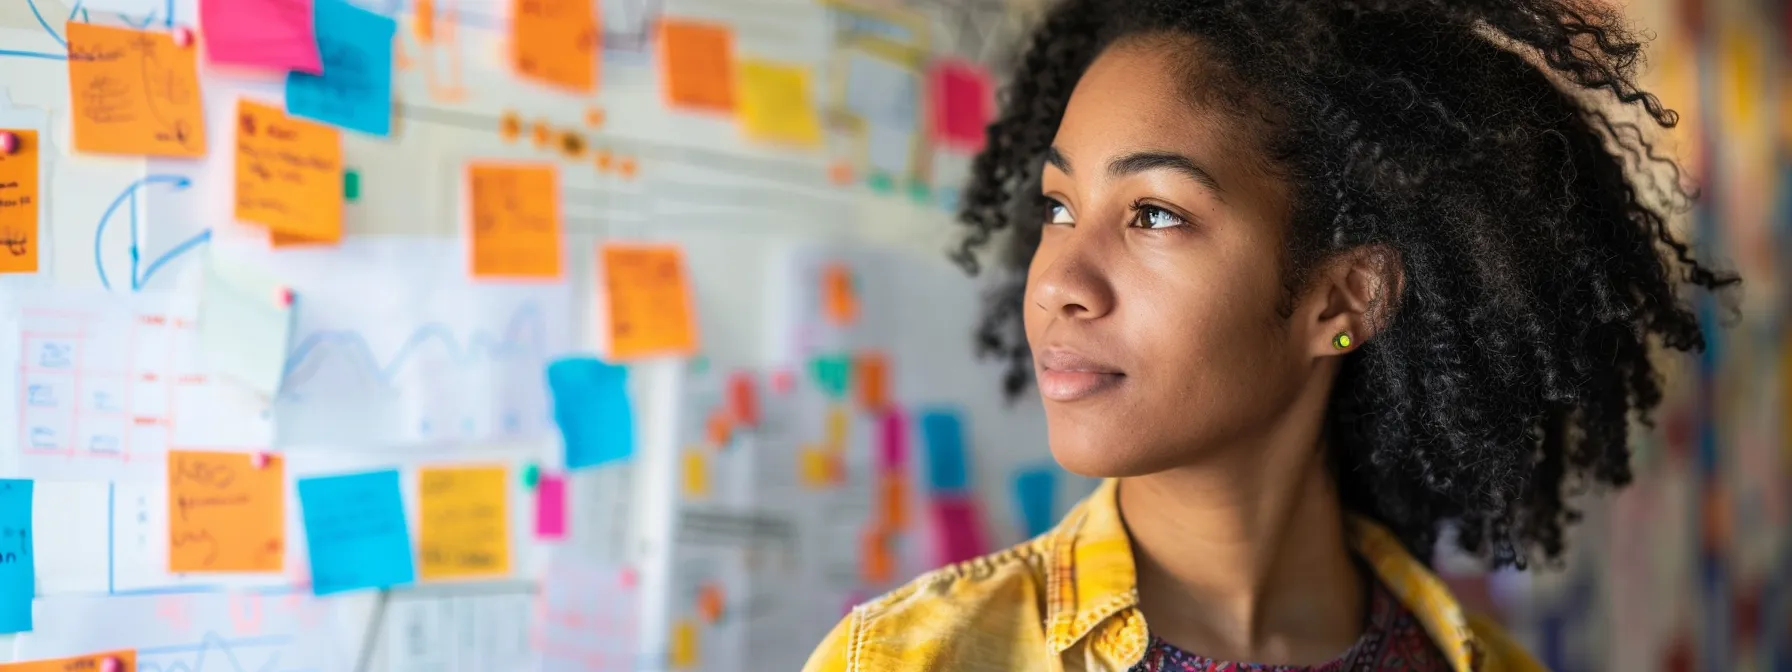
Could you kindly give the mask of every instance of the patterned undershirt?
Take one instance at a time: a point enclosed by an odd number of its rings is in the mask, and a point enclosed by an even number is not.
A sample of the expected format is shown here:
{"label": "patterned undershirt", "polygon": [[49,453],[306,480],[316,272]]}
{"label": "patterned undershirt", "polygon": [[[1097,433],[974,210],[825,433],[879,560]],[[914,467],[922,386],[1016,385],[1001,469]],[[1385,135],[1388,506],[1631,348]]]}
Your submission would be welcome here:
{"label": "patterned undershirt", "polygon": [[1143,660],[1132,668],[1132,672],[1447,672],[1450,668],[1442,654],[1413,614],[1378,582],[1373,582],[1367,627],[1361,636],[1349,649],[1336,659],[1311,667],[1241,663],[1218,661],[1182,650],[1153,635]]}

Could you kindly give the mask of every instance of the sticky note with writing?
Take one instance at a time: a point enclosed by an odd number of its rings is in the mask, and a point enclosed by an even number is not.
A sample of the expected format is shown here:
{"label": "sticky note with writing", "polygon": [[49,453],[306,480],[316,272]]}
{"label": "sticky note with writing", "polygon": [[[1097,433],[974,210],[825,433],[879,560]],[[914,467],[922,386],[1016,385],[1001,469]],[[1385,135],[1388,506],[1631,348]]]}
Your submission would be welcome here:
{"label": "sticky note with writing", "polygon": [[208,368],[269,398],[277,394],[283,378],[295,313],[291,294],[281,282],[254,269],[222,259],[220,253],[214,248],[206,253],[198,319],[198,334],[202,355]]}
{"label": "sticky note with writing", "polygon": [[240,100],[236,128],[236,193],[235,216],[240,220],[268,227],[272,232],[320,242],[337,242],[341,240],[343,216],[342,153],[340,131],[327,126],[290,117],[276,108],[247,100]]}
{"label": "sticky note with writing", "polygon": [[1049,530],[1054,522],[1055,493],[1057,485],[1057,469],[1055,465],[1018,470],[1012,478],[1017,507],[1022,519],[1024,536],[1035,537]]}
{"label": "sticky note with writing", "polygon": [[472,276],[483,278],[532,278],[555,279],[561,276],[562,242],[558,173],[554,166],[476,162],[466,167],[469,208]]}
{"label": "sticky note with writing", "polygon": [[200,157],[206,153],[205,126],[195,47],[178,47],[167,31],[140,31],[72,21],[67,24],[68,67],[73,143],[77,150],[85,152],[183,157]]}
{"label": "sticky note with writing", "polygon": [[548,384],[553,397],[553,412],[563,438],[565,466],[569,469],[580,469],[630,459],[634,448],[634,420],[628,390],[627,368],[587,357],[569,357],[552,362],[547,369]]}
{"label": "sticky note with writing", "polygon": [[607,244],[602,253],[603,276],[608,304],[610,358],[621,360],[658,355],[688,355],[698,348],[697,328],[681,248],[665,245]]}
{"label": "sticky note with writing", "polygon": [[965,490],[969,485],[968,465],[961,418],[956,411],[938,410],[924,413],[920,419],[930,487],[935,492],[953,492]]}
{"label": "sticky note with writing", "polygon": [[781,63],[760,59],[742,59],[739,75],[739,105],[741,126],[746,136],[755,140],[804,147],[817,146],[822,140],[821,124],[815,104],[810,71],[806,65]]}
{"label": "sticky note with writing", "polygon": [[10,663],[0,663],[0,672],[102,672],[106,669],[104,661],[114,658],[118,663],[117,672],[133,672],[137,670],[137,652],[133,650],[116,650],[64,658]]}
{"label": "sticky note with writing", "polygon": [[415,579],[410,540],[398,473],[395,469],[346,475],[299,478],[296,486],[301,508],[312,578],[313,593],[320,596],[367,588],[383,588],[410,583]]}
{"label": "sticky note with writing", "polygon": [[660,51],[661,79],[670,106],[702,111],[733,112],[735,107],[734,34],[732,28],[724,24],[677,18],[661,18],[658,43]]}
{"label": "sticky note with writing", "polygon": [[313,0],[205,0],[199,7],[201,24],[205,32],[204,44],[209,59],[216,63],[319,74],[323,70],[315,29]]}
{"label": "sticky note with writing", "polygon": [[167,461],[169,539],[169,570],[173,572],[278,572],[284,570],[285,546],[285,497],[284,460],[278,456],[268,456],[264,465],[257,469],[248,453],[169,451]]}
{"label": "sticky note with writing", "polygon": [[578,92],[593,92],[597,85],[601,36],[596,0],[513,0],[511,48],[514,66],[522,77]]}
{"label": "sticky note with writing", "polygon": [[36,574],[32,524],[33,481],[0,479],[0,634],[30,631],[32,627],[32,601],[35,595]]}
{"label": "sticky note with writing", "polygon": [[562,475],[542,474],[535,486],[536,515],[535,534],[538,539],[553,540],[563,538],[566,532],[566,497],[567,479]]}
{"label": "sticky note with writing", "polygon": [[17,145],[11,154],[0,153],[0,273],[36,273],[39,269],[39,256],[41,245],[41,159],[38,133],[34,130],[0,128],[0,133],[10,133]]}
{"label": "sticky note with writing", "polygon": [[506,468],[497,467],[429,467],[420,471],[420,522],[419,541],[420,575],[424,580],[502,577],[510,573],[511,540]]}
{"label": "sticky note with writing", "polygon": [[288,73],[286,84],[286,102],[289,113],[372,135],[390,135],[393,97],[393,41],[397,26],[393,19],[360,8],[344,0],[315,0],[317,38],[323,66],[322,75],[299,72]]}

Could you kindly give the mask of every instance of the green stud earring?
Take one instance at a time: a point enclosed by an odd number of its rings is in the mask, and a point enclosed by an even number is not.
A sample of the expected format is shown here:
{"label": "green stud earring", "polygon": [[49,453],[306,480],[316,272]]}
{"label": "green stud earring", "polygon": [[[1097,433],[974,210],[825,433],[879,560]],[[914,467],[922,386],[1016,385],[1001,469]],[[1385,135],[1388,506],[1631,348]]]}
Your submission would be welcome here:
{"label": "green stud earring", "polygon": [[1348,331],[1341,331],[1336,334],[1332,340],[1334,347],[1339,350],[1344,350],[1350,348],[1354,341]]}

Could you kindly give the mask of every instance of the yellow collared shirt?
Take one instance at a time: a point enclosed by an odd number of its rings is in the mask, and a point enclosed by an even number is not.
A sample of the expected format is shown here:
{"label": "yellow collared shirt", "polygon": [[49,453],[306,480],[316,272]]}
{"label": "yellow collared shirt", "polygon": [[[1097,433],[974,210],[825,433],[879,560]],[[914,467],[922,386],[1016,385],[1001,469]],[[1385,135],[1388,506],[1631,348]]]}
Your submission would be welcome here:
{"label": "yellow collared shirt", "polygon": [[[1140,611],[1131,545],[1118,508],[1116,481],[1109,481],[1070,512],[1054,531],[1008,550],[930,572],[889,594],[854,609],[825,639],[805,666],[805,672],[879,672],[1021,670],[1076,672],[1125,672],[1143,658],[1150,636]],[[1422,624],[1456,672],[1540,672],[1544,669],[1489,619],[1467,616],[1440,580],[1412,557],[1389,531],[1366,519],[1352,518],[1348,530],[1353,547],[1391,592]]]}

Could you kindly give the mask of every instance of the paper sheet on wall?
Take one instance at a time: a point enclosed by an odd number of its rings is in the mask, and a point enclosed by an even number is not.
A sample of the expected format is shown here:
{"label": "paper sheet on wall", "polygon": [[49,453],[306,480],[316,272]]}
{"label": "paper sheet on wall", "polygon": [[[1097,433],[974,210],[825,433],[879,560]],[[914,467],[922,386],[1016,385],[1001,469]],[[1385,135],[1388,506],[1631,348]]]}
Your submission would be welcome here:
{"label": "paper sheet on wall", "polygon": [[532,613],[532,639],[542,658],[543,672],[620,672],[637,669],[640,619],[639,581],[635,571],[630,567],[588,563],[557,557],[543,576],[542,584],[554,588],[537,592]]}
{"label": "paper sheet on wall", "polygon": [[[295,249],[274,253],[253,249],[232,251],[234,260],[254,265],[285,281],[299,296],[297,321],[277,407],[283,445],[300,447],[347,442],[369,445],[455,440],[516,439],[548,436],[553,429],[543,371],[552,356],[571,350],[571,293],[567,285],[478,283],[467,277],[464,242],[453,240],[358,240],[331,250]],[[353,277],[344,277],[341,268],[357,268]]]}
{"label": "paper sheet on wall", "polygon": [[24,410],[16,432],[21,474],[38,478],[75,480],[108,479],[162,481],[168,449],[264,450],[272,443],[273,425],[266,403],[249,391],[223,383],[208,375],[201,360],[193,299],[158,293],[112,294],[100,291],[58,289],[34,292],[21,298],[17,336],[18,350],[4,354]]}
{"label": "paper sheet on wall", "polygon": [[398,598],[388,606],[385,627],[387,671],[392,672],[441,672],[445,670],[476,670],[480,672],[538,672],[541,658],[530,644],[531,605],[529,596],[524,594],[454,596],[427,598]]}
{"label": "paper sheet on wall", "polygon": [[332,635],[335,625],[330,613],[314,600],[277,595],[214,592],[204,593],[95,597],[51,597],[40,600],[35,611],[40,628],[15,638],[15,656],[25,660],[84,655],[99,651],[136,650],[139,670],[211,670],[215,664],[224,669],[259,670],[340,670],[352,665],[351,653],[337,646]]}
{"label": "paper sheet on wall", "polygon": [[293,296],[281,282],[253,269],[208,254],[201,291],[199,318],[199,337],[208,370],[266,397],[272,398],[279,389],[290,344],[293,321]]}

